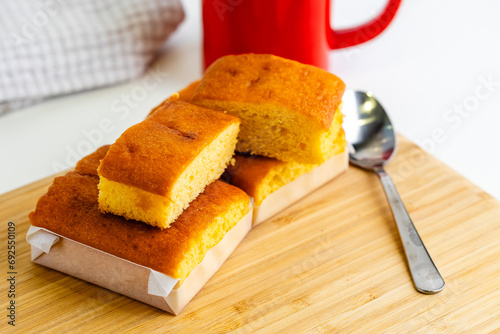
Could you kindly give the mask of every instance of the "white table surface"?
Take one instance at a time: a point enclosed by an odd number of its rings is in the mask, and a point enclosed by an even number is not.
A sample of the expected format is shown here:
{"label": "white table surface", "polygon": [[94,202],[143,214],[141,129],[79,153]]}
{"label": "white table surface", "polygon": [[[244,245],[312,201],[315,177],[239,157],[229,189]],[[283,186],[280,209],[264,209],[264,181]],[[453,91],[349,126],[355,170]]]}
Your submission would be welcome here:
{"label": "white table surface", "polygon": [[[474,1],[458,1],[404,0],[398,14],[390,27],[379,38],[359,46],[330,53],[330,71],[342,78],[350,88],[373,92],[390,114],[397,130],[500,200],[500,151],[497,146],[500,142],[500,2],[494,0]],[[4,193],[73,166],[79,158],[102,145],[112,143],[126,128],[142,120],[151,108],[171,94],[202,75],[201,27],[200,0],[183,0],[188,18],[166,45],[165,52],[154,65],[154,71],[146,76],[147,84],[143,83],[144,78],[120,85],[53,99],[38,105],[0,117],[0,193]],[[335,0],[333,20],[336,27],[345,27],[362,22],[376,14],[383,6],[384,0]],[[407,168],[411,168],[419,161],[410,161]]]}

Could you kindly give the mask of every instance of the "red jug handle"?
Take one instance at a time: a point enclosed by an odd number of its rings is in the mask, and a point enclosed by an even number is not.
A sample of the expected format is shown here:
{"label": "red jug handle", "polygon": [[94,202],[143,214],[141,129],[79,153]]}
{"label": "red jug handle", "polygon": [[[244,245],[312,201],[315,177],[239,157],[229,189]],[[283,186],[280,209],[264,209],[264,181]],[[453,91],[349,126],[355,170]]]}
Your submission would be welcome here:
{"label": "red jug handle", "polygon": [[371,21],[358,27],[339,30],[333,30],[330,25],[330,1],[327,1],[326,17],[327,21],[327,32],[328,42],[331,49],[337,49],[344,48],[360,44],[372,39],[378,35],[384,30],[385,30],[393,19],[399,7],[401,0],[389,0],[387,5],[382,13],[377,17]]}

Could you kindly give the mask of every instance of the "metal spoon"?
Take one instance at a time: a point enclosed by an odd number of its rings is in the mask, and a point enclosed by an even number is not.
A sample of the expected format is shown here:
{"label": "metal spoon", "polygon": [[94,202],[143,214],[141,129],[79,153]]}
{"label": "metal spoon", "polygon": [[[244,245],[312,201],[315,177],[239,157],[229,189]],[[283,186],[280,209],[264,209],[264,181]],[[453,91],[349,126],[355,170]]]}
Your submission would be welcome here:
{"label": "metal spoon", "polygon": [[399,232],[415,287],[420,292],[426,294],[432,294],[440,292],[444,288],[445,283],[427,251],[400,197],[390,176],[385,172],[383,167],[395,156],[397,143],[394,129],[388,116],[379,102],[369,93],[354,91],[346,91],[343,98],[344,127],[348,141],[352,146],[354,152],[350,152],[349,157],[352,164],[362,168],[374,171],[381,181],[392,210]]}

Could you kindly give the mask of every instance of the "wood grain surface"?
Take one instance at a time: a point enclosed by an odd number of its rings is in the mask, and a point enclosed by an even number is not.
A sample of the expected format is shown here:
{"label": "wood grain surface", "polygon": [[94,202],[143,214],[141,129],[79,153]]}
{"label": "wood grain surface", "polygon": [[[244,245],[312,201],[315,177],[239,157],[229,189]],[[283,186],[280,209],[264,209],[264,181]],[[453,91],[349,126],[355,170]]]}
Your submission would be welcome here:
{"label": "wood grain surface", "polygon": [[[376,175],[351,167],[345,174],[303,199],[274,218],[253,229],[228,260],[178,317],[173,316],[149,306],[53,270],[31,263],[29,246],[24,239],[29,226],[27,216],[40,196],[45,193],[53,178],[48,178],[0,196],[0,260],[2,269],[0,307],[1,318],[0,331],[25,333],[62,332],[219,333],[233,332],[246,333],[408,333],[479,333],[498,332],[500,327],[500,203],[452,170],[401,137],[398,157],[386,168],[392,176],[422,238],[447,284],[443,292],[435,295],[421,295],[413,287],[393,218]],[[16,327],[7,325],[8,299],[7,224],[10,220],[16,223]]]}

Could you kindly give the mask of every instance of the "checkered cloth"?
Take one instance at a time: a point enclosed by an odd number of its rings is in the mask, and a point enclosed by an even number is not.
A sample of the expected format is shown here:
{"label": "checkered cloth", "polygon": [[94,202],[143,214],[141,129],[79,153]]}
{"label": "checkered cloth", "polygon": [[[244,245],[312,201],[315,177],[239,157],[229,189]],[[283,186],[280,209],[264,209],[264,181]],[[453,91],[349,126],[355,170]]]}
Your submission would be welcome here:
{"label": "checkered cloth", "polygon": [[184,12],[179,0],[0,0],[0,114],[13,110],[22,108],[51,97],[118,83],[140,76],[161,48],[167,38],[177,27],[184,18]]}

